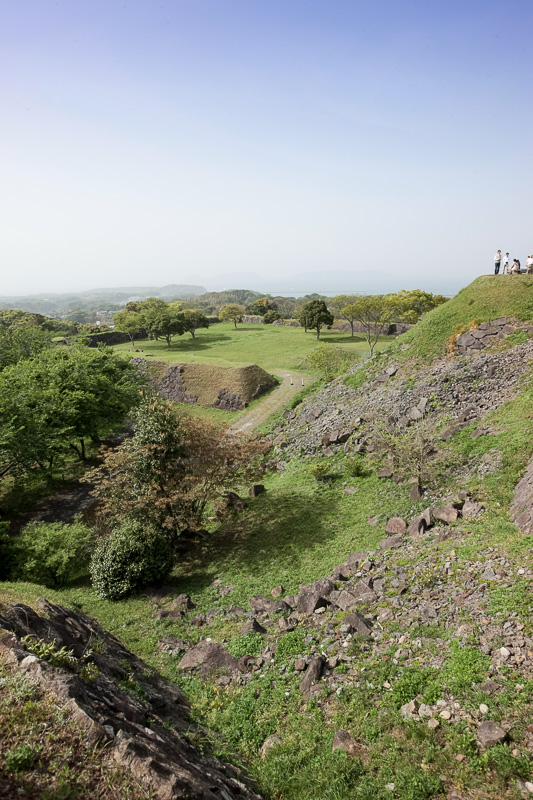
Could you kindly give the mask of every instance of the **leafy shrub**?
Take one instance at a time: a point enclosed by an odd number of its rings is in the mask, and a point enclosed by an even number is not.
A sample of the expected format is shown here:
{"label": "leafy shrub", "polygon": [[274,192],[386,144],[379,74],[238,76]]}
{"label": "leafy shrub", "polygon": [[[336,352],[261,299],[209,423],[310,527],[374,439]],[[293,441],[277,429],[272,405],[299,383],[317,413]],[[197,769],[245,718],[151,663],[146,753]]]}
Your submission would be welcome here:
{"label": "leafy shrub", "polygon": [[271,324],[275,321],[281,318],[279,314],[276,310],[272,309],[270,309],[264,316],[262,321],[266,324]]}
{"label": "leafy shrub", "polygon": [[371,474],[367,468],[363,457],[359,455],[356,455],[351,458],[345,460],[343,466],[346,474],[353,478],[359,477],[364,478]]}
{"label": "leafy shrub", "polygon": [[308,354],[301,364],[303,368],[319,372],[324,379],[328,381],[341,374],[350,368],[358,358],[358,354],[351,352],[328,343],[324,343]]}
{"label": "leafy shrub", "polygon": [[285,634],[278,642],[276,650],[276,658],[281,659],[295,657],[304,654],[308,648],[306,647],[305,640],[305,635],[303,631],[293,631]]}
{"label": "leafy shrub", "polygon": [[338,477],[338,474],[333,470],[331,465],[325,460],[318,461],[309,466],[309,473],[318,483],[323,482],[329,479],[334,479]]}
{"label": "leafy shrub", "polygon": [[262,641],[262,635],[259,633],[249,633],[238,637],[231,642],[227,649],[231,654],[237,658],[247,655],[248,656],[254,657],[258,656],[261,651],[263,646]]}
{"label": "leafy shrub", "polygon": [[170,572],[173,562],[173,554],[171,542],[165,533],[133,521],[127,521],[99,543],[91,561],[90,570],[93,587],[99,596],[106,599],[117,600],[126,596],[146,584],[160,581]]}
{"label": "leafy shrub", "polygon": [[23,529],[19,536],[12,540],[11,546],[13,561],[12,573],[16,579],[32,581],[50,586],[62,585],[87,573],[89,561],[94,545],[94,533],[90,528],[78,520],[70,524],[58,522],[54,523],[32,522]]}
{"label": "leafy shrub", "polygon": [[5,762],[5,770],[8,772],[22,772],[30,769],[37,759],[39,755],[39,751],[35,748],[25,743],[21,743],[7,752]]}

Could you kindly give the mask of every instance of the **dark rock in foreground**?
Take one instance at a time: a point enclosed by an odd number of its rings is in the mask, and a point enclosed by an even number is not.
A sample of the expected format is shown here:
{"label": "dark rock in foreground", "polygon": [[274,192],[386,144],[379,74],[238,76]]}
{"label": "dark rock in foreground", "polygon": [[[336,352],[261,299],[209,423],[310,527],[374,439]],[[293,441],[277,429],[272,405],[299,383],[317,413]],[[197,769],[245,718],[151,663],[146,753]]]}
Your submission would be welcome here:
{"label": "dark rock in foreground", "polygon": [[[124,648],[122,644],[98,625],[79,613],[41,601],[44,615],[40,616],[31,608],[21,604],[11,607],[5,617],[0,617],[0,628],[10,633],[0,633],[0,653],[15,667],[24,672],[46,692],[53,692],[85,733],[88,741],[105,743],[107,753],[123,769],[128,771],[144,785],[147,794],[161,800],[219,800],[222,796],[228,800],[260,800],[259,796],[244,786],[240,770],[200,754],[184,736],[194,730],[189,722],[187,701],[179,689],[148,670],[145,664]],[[73,653],[72,667],[54,666],[30,653],[21,639],[29,635],[69,650]],[[118,685],[123,686],[131,685],[137,689],[134,697]],[[92,674],[90,679],[83,670],[89,668]]]}

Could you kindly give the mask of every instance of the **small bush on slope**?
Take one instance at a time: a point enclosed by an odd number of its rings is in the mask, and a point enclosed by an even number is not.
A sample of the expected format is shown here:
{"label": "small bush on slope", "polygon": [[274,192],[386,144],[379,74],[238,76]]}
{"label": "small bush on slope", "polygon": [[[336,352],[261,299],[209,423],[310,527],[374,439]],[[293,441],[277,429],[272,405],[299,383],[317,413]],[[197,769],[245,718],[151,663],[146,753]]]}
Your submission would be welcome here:
{"label": "small bush on slope", "polygon": [[118,600],[130,594],[137,589],[149,583],[160,581],[170,572],[173,562],[173,552],[170,538],[163,533],[152,528],[130,521],[123,524],[100,542],[91,561],[91,577],[93,586],[99,597],[114,600]]}

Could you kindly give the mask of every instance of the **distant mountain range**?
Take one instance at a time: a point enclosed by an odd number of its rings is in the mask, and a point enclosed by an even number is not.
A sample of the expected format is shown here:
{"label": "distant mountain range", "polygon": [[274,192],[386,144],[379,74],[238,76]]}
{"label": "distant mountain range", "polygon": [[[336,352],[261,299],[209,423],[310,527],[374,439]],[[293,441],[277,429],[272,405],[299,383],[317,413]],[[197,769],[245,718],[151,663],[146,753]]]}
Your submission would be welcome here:
{"label": "distant mountain range", "polygon": [[206,289],[202,286],[170,284],[162,287],[126,287],[94,289],[81,292],[57,293],[43,293],[31,295],[5,296],[0,296],[0,309],[15,308],[51,316],[64,316],[76,309],[93,309],[97,307],[104,311],[111,311],[116,310],[130,301],[153,296],[170,300],[174,299],[185,300],[205,293]]}

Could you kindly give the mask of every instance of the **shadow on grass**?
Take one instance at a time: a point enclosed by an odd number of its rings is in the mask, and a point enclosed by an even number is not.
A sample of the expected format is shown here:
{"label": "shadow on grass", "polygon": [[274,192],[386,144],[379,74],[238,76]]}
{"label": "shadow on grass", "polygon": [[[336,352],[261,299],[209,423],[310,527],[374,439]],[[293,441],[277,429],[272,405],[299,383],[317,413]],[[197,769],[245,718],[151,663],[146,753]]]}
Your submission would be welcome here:
{"label": "shadow on grass", "polygon": [[249,501],[247,510],[231,513],[201,551],[189,552],[182,565],[182,577],[178,579],[183,591],[201,592],[216,578],[227,572],[235,581],[238,573],[246,575],[247,580],[255,576],[259,583],[275,561],[277,571],[287,570],[289,574],[297,574],[304,563],[309,567],[322,560],[321,544],[328,542],[332,534],[331,519],[337,512],[339,501],[332,490],[318,490],[314,493],[295,489],[274,496],[264,495]]}

